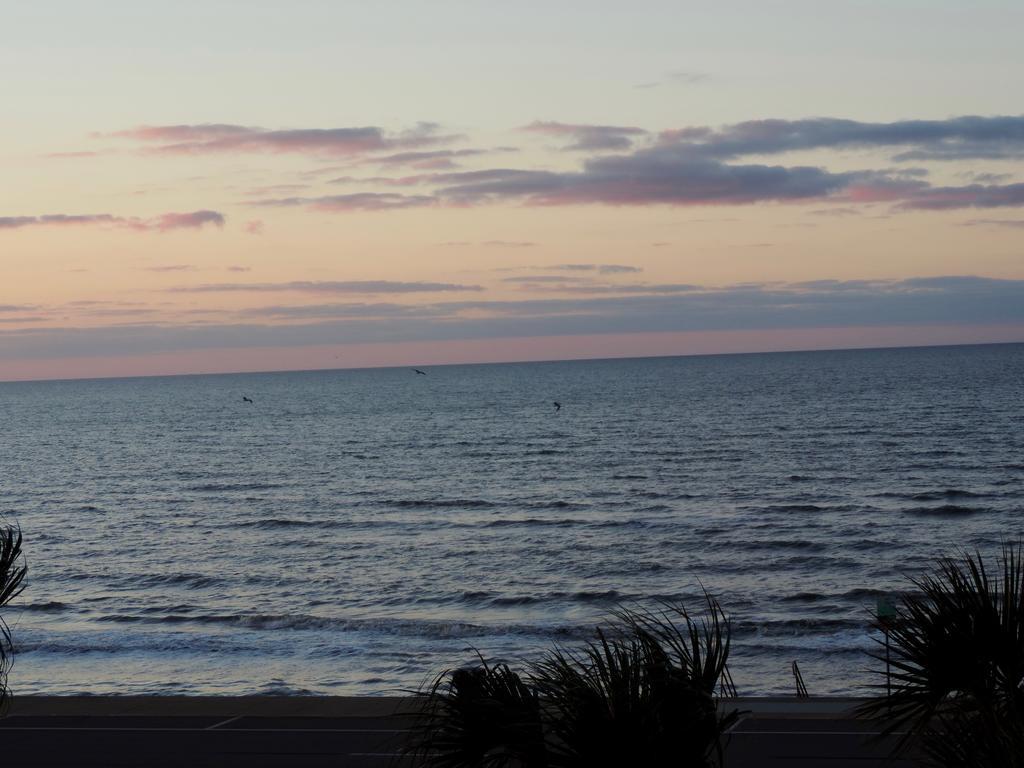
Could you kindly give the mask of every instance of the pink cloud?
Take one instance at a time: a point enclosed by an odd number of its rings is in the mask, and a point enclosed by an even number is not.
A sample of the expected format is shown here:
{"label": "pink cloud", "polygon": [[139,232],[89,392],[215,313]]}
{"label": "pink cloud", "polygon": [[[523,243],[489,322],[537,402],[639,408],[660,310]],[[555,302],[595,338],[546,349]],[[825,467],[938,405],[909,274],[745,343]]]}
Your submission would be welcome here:
{"label": "pink cloud", "polygon": [[435,174],[420,174],[402,177],[384,177],[378,176],[366,177],[343,176],[328,180],[327,183],[333,185],[368,185],[391,186],[413,186],[433,181]]}
{"label": "pink cloud", "polygon": [[943,210],[963,208],[995,208],[1024,206],[1024,184],[994,185],[984,185],[975,184],[959,187],[939,187],[925,189],[901,203],[899,207],[905,209],[932,210]]}
{"label": "pink cloud", "polygon": [[109,214],[70,215],[65,214],[47,214],[49,215],[30,216],[0,217],[0,230],[7,229],[15,229],[33,226],[54,226],[104,224],[117,224],[126,220]]}
{"label": "pink cloud", "polygon": [[0,230],[33,227],[61,227],[68,226],[101,225],[138,231],[157,231],[164,232],[181,229],[199,229],[210,223],[220,228],[224,225],[225,217],[222,213],[210,210],[201,210],[187,213],[166,213],[147,219],[118,216],[110,214],[52,214],[32,216],[0,217]]}
{"label": "pink cloud", "polygon": [[[457,159],[487,154],[489,150],[465,148],[467,149],[449,150],[414,151],[397,153],[368,159],[365,162],[385,166],[407,166],[413,168],[425,170],[448,170],[458,167]],[[506,150],[490,150],[494,151],[508,151]]]}
{"label": "pink cloud", "polygon": [[357,280],[355,281],[293,281],[282,283],[225,283],[179,286],[165,290],[171,293],[251,292],[292,292],[322,294],[392,294],[479,291],[483,290],[482,286],[423,281]]}
{"label": "pink cloud", "polygon": [[634,137],[644,136],[648,132],[638,127],[579,124],[571,124],[549,121],[537,121],[524,127],[524,131],[571,139],[573,143],[566,147],[567,150],[582,150],[587,151],[628,149],[632,147]]}
{"label": "pink cloud", "polygon": [[421,123],[414,128],[400,133],[387,133],[381,128],[373,126],[319,129],[298,129],[276,130],[225,124],[177,125],[165,126],[142,126],[114,134],[114,136],[155,145],[151,151],[166,154],[198,154],[244,152],[319,154],[345,156],[433,145],[455,140],[456,136],[439,134],[437,124]]}
{"label": "pink cloud", "polygon": [[174,142],[205,141],[213,141],[248,135],[255,130],[244,126],[221,124],[203,124],[195,125],[140,126],[133,129],[117,132],[115,136],[135,139],[143,141]]}
{"label": "pink cloud", "polygon": [[694,162],[688,157],[655,147],[630,154],[588,159],[582,171],[570,172],[532,171],[501,169],[437,176],[436,181],[449,184],[437,193],[450,205],[469,205],[515,199],[534,205],[602,204],[616,206],[657,205],[732,205],[762,202],[792,202],[827,197],[841,192],[855,180],[852,174],[834,174],[819,168],[752,165],[732,165],[710,162]]}
{"label": "pink cloud", "polygon": [[296,197],[258,201],[255,205],[274,207],[305,207],[313,210],[334,212],[391,210],[435,205],[437,201],[430,195],[405,195],[394,193],[356,193],[352,194],[308,198]]}
{"label": "pink cloud", "polygon": [[264,232],[264,221],[257,219],[255,220],[251,220],[245,223],[244,227],[244,231],[249,234],[260,235]]}
{"label": "pink cloud", "polygon": [[919,193],[928,186],[925,182],[910,180],[874,177],[852,183],[836,198],[848,202],[866,204],[904,200]]}
{"label": "pink cloud", "polygon": [[162,265],[143,268],[147,271],[156,272],[171,272],[194,271],[197,269],[194,265],[184,264],[171,264],[167,265]]}
{"label": "pink cloud", "polygon": [[861,210],[850,207],[834,207],[832,208],[827,208],[810,211],[810,215],[828,217],[842,217],[857,216],[861,215]]}
{"label": "pink cloud", "polygon": [[459,164],[449,159],[440,158],[429,160],[424,160],[412,165],[415,168],[425,170],[451,170],[459,168]]}
{"label": "pink cloud", "polygon": [[198,229],[208,224],[212,224],[218,227],[223,227],[225,220],[225,216],[218,212],[210,210],[201,210],[188,213],[169,213],[163,214],[145,223],[145,228],[158,230],[162,232],[179,229]]}

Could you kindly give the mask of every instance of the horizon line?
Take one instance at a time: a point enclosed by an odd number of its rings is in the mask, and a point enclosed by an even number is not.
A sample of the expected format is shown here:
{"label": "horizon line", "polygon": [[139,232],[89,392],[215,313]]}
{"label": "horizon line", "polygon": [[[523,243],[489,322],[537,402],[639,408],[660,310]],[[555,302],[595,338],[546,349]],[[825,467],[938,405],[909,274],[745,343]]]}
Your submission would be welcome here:
{"label": "horizon line", "polygon": [[496,361],[452,362],[429,364],[340,366],[316,368],[287,368],[247,371],[193,372],[156,374],[66,377],[43,378],[0,379],[0,384],[22,384],[178,378],[191,377],[263,375],[297,373],[311,373],[335,371],[360,371],[423,368],[446,368],[450,367],[583,362],[622,361],[681,358],[693,358],[791,354],[803,354],[866,351],[932,349],[990,346],[1005,346],[1024,345],[1024,339],[1017,341],[968,342],[952,343],[845,346],[830,348],[807,348],[663,354],[562,358],[515,359]]}

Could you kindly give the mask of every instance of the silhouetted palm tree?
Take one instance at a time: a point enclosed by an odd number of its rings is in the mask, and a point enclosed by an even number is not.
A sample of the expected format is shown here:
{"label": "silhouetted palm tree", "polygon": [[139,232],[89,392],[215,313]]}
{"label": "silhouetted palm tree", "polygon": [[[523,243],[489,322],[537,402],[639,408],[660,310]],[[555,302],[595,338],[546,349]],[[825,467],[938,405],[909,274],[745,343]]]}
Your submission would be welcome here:
{"label": "silhouetted palm tree", "polygon": [[[22,540],[21,530],[14,526],[6,525],[0,527],[0,609],[7,605],[23,588],[23,581],[27,571],[21,552]],[[10,630],[0,613],[0,712],[7,701],[7,675],[10,665],[12,650]]]}
{"label": "silhouetted palm tree", "polygon": [[707,613],[697,620],[678,605],[663,605],[659,610],[619,609],[612,624],[597,629],[596,638],[579,650],[553,649],[523,677],[502,664],[491,666],[482,660],[476,668],[443,672],[423,694],[425,714],[413,746],[418,765],[453,768],[521,766],[525,768],[561,768],[602,765],[675,765],[701,767],[722,765],[724,732],[737,720],[738,711],[720,712],[717,691],[729,654],[729,623],[717,602],[707,596]]}
{"label": "silhouetted palm tree", "polygon": [[546,765],[540,704],[537,693],[505,664],[489,665],[481,656],[479,665],[472,668],[451,670],[440,674],[422,695],[424,699],[423,718],[418,724],[411,752],[416,758],[415,764],[444,768],[521,766],[535,768]]}
{"label": "silhouetted palm tree", "polygon": [[[892,656],[892,697],[883,695],[861,708],[862,714],[884,720],[886,733],[902,732],[908,734],[900,740],[900,749],[913,739],[933,763],[942,766],[1024,768],[1024,559],[1021,544],[1004,546],[993,574],[978,553],[940,560],[936,573],[912,580],[916,591],[902,598],[896,606],[896,617],[889,621]],[[873,656],[884,659],[882,652]]]}

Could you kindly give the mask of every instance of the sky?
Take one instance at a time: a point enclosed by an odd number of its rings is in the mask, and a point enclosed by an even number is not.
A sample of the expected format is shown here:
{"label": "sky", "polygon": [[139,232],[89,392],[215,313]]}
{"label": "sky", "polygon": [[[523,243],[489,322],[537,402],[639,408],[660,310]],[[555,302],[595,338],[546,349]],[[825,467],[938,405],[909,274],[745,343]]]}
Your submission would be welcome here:
{"label": "sky", "polygon": [[565,2],[239,0],[26,3],[0,0],[0,173],[0,380],[325,368],[860,347],[1024,341],[1024,103],[1018,81],[1024,66],[1024,5],[1018,2],[670,2],[635,0],[627,4]]}

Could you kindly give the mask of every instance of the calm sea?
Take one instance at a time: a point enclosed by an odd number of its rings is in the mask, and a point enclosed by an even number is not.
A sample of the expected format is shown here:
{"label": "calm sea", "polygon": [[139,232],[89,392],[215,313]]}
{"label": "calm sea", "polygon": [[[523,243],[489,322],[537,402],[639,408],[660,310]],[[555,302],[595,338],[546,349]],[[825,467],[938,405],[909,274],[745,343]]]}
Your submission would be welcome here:
{"label": "calm sea", "polygon": [[15,693],[390,693],[417,686],[429,673],[472,659],[472,647],[491,658],[522,659],[555,642],[572,644],[617,604],[663,597],[697,606],[703,584],[733,616],[733,673],[741,693],[791,692],[790,662],[798,659],[811,694],[855,692],[871,679],[869,614],[880,594],[904,588],[906,577],[964,546],[992,553],[1024,529],[1024,345],[987,346],[436,367],[425,375],[394,369],[0,384],[0,510],[21,523],[31,570],[27,590],[8,614],[19,652],[10,680]]}

